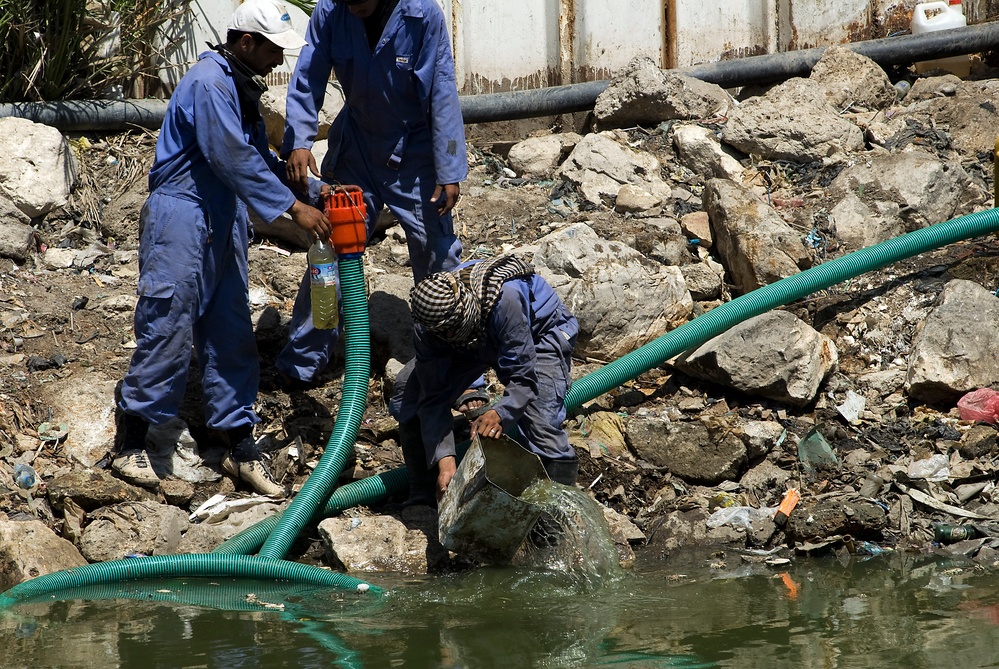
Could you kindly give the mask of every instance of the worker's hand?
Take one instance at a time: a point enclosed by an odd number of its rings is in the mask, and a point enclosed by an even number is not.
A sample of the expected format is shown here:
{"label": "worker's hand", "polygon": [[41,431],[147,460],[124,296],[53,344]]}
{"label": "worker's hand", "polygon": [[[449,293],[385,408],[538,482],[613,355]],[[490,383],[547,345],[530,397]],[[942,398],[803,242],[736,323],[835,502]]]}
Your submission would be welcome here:
{"label": "worker's hand", "polygon": [[443,216],[452,210],[460,198],[460,185],[456,183],[443,185],[438,184],[431,199],[431,203],[437,203],[437,211],[439,215]]}
{"label": "worker's hand", "polygon": [[321,238],[325,240],[329,239],[331,232],[331,227],[326,215],[314,207],[308,205],[296,199],[294,203],[287,211],[291,216],[296,225],[308,233],[310,240],[314,241]]}
{"label": "worker's hand", "polygon": [[496,439],[502,436],[503,432],[502,423],[501,419],[497,411],[490,409],[473,421],[471,425],[471,437],[480,436]]}
{"label": "worker's hand", "polygon": [[438,464],[438,472],[436,495],[438,501],[440,501],[456,472],[456,459],[453,455],[439,459]]}
{"label": "worker's hand", "polygon": [[286,165],[286,174],[289,184],[301,194],[307,194],[309,190],[309,173],[318,178],[320,174],[316,161],[310,150],[302,148],[292,150],[288,157]]}

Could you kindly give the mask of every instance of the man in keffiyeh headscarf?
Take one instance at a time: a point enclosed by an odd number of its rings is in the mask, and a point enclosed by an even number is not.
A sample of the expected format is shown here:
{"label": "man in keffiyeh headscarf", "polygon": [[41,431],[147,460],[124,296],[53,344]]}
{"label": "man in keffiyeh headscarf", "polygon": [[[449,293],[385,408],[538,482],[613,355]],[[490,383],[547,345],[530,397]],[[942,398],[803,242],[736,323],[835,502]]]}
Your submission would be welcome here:
{"label": "man in keffiyeh headscarf", "polygon": [[491,366],[505,387],[503,396],[471,422],[472,435],[496,438],[509,432],[526,450],[538,454],[552,480],[574,486],[579,462],[562,427],[565,417],[564,400],[570,381],[571,356],[579,325],[549,284],[527,263],[512,255],[466,263],[452,271],[432,274],[413,287],[410,298],[416,329],[416,356],[397,377],[390,410],[400,423],[400,440],[411,477],[410,503],[431,503],[442,495],[456,470],[451,407],[464,390]]}

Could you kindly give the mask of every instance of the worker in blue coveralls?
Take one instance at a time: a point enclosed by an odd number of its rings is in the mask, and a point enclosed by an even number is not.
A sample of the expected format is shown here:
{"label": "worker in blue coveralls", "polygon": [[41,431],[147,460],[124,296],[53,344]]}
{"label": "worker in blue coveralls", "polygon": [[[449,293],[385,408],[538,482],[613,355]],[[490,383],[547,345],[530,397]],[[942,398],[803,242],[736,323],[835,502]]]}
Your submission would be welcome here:
{"label": "worker in blue coveralls", "polygon": [[[298,226],[315,238],[328,238],[331,229],[325,216],[313,205],[300,201],[282,179],[286,168],[269,149],[258,100],[267,87],[262,78],[283,62],[284,49],[298,49],[306,43],[294,30],[284,5],[274,0],[248,0],[232,14],[225,43],[203,53],[172,94],[157,142],[155,161],[148,177],[150,194],[140,214],[139,276],[134,324],[137,345],[121,387],[120,414],[112,471],[132,482],[152,486],[159,482],[145,447],[149,424],[159,425],[178,415],[184,393],[193,346],[202,372],[203,401],[207,427],[224,432],[230,446],[221,464],[226,472],[261,493],[275,495],[284,493],[262,462],[251,432],[258,418],[252,407],[258,392],[259,365],[248,300],[248,206],[269,223],[287,211]],[[312,193],[318,201],[322,182],[315,181]]]}
{"label": "worker in blue coveralls", "polygon": [[529,451],[539,456],[551,480],[573,486],[577,478],[579,461],[562,426],[566,415],[564,401],[570,382],[571,356],[578,332],[578,322],[546,281],[530,265],[514,255],[468,262],[449,272],[432,273],[411,290],[410,303],[416,326],[416,356],[398,375],[389,409],[400,424],[400,443],[410,478],[410,497],[406,504],[433,504],[443,494],[457,469],[451,409],[453,402],[472,381],[491,366],[505,387],[502,397],[471,422],[471,434],[495,439],[507,433]]}
{"label": "worker in blue coveralls", "polygon": [[[446,20],[436,0],[319,0],[312,14],[307,33],[308,45],[302,49],[288,90],[285,135],[280,154],[287,157],[288,181],[304,190],[309,174],[320,176],[311,148],[317,134],[317,117],[332,69],[345,95],[345,105],[328,131],[328,149],[322,167],[321,178],[328,183],[356,184],[364,190],[369,238],[383,206],[387,206],[399,220],[406,234],[414,280],[419,281],[431,272],[450,269],[458,265],[462,247],[454,232],[451,211],[460,197],[460,182],[467,178],[467,153]],[[306,274],[299,290],[289,328],[289,341],[276,362],[282,385],[293,387],[309,382],[327,365],[338,338],[337,330],[314,330],[310,310],[310,280]]]}

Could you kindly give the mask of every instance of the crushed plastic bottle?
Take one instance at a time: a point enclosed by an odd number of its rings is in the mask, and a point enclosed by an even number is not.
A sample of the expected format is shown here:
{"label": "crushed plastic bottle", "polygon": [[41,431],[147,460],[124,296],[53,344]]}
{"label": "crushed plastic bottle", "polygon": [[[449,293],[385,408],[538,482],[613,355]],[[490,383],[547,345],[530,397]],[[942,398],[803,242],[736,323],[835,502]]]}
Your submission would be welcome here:
{"label": "crushed plastic bottle", "polygon": [[20,488],[26,490],[30,490],[35,486],[37,479],[37,475],[34,469],[29,465],[20,463],[15,465],[13,474],[16,485]]}

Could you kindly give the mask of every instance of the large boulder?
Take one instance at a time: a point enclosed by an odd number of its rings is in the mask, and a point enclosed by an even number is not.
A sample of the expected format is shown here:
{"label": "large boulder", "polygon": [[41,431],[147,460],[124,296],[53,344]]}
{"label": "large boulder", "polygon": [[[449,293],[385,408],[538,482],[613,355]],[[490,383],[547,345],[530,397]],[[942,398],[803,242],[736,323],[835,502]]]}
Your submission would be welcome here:
{"label": "large boulder", "polygon": [[744,293],[797,273],[809,264],[809,256],[799,234],[787,224],[776,210],[761,201],[747,188],[728,180],[712,179],[706,184],[702,195],[704,207],[710,217],[714,249],[720,257],[738,291]]}
{"label": "large boulder", "polygon": [[818,82],[822,87],[829,103],[839,110],[850,106],[857,106],[867,109],[881,109],[895,103],[897,96],[897,92],[884,70],[874,61],[842,45],[833,45],[824,50],[820,58],[813,67],[809,78]]}
{"label": "large boulder", "polygon": [[552,286],[579,321],[580,329],[575,355],[611,361],[643,345],[685,322],[691,313],[693,303],[678,267],[668,267],[648,259],[636,250],[619,242],[604,239],[583,223],[579,223],[555,232],[539,240],[534,262],[536,269]]}
{"label": "large boulder", "polygon": [[12,521],[0,516],[0,592],[28,579],[66,569],[83,566],[87,563],[78,550],[68,541],[59,537],[41,521],[34,520],[20,521]]}
{"label": "large boulder", "polygon": [[32,218],[38,217],[66,204],[77,177],[78,168],[76,159],[66,138],[54,127],[15,117],[0,118],[0,172],[0,194],[11,200],[23,213]]}
{"label": "large boulder", "polygon": [[801,163],[824,161],[834,162],[842,160],[846,154],[862,151],[864,147],[863,134],[858,126],[840,116],[839,111],[826,100],[825,91],[819,83],[809,79],[793,78],[773,88],[765,95],[752,97],[730,112],[721,140],[748,155],[762,156],[769,160],[786,160]]}
{"label": "large boulder", "polygon": [[637,57],[631,61],[622,73],[610,82],[608,86],[597,98],[594,108],[594,116],[600,128],[631,127],[636,125],[656,126],[666,120],[712,118],[726,115],[732,103],[731,96],[719,86],[674,72],[661,70],[653,60],[647,57]]}
{"label": "large boulder", "polygon": [[575,147],[569,156],[557,171],[557,175],[575,184],[585,199],[594,204],[613,204],[623,184],[632,184],[663,201],[671,196],[671,189],[661,176],[661,165],[658,159],[649,153],[634,150],[621,141],[617,132],[589,133]]}
{"label": "large boulder", "polygon": [[830,338],[818,332],[789,312],[776,310],[748,319],[698,347],[681,355],[676,362],[678,369],[691,376],[723,385],[753,395],[758,395],[797,406],[803,406],[814,400],[821,382],[836,368],[838,361],[837,349]]}

